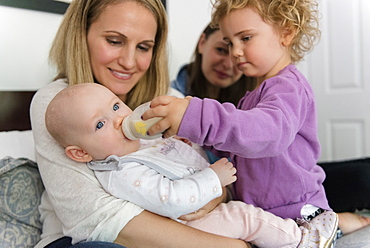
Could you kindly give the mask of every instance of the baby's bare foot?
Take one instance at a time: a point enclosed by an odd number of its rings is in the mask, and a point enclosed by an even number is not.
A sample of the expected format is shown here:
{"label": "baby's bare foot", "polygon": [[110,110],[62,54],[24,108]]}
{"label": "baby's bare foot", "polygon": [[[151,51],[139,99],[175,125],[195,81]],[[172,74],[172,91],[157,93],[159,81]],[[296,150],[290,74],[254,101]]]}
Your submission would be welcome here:
{"label": "baby's bare foot", "polygon": [[345,235],[351,233],[360,229],[366,226],[370,225],[370,218],[364,216],[349,212],[345,212],[343,213],[338,213],[339,221],[339,227],[343,233]]}

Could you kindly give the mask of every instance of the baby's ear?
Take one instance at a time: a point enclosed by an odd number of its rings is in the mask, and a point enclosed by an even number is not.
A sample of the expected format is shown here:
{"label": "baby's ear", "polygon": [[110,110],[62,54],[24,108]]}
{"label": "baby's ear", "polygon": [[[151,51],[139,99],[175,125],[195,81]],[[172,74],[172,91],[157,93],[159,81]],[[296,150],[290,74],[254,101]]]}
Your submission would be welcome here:
{"label": "baby's ear", "polygon": [[65,152],[68,157],[77,162],[88,162],[92,160],[92,157],[86,152],[78,146],[69,146],[65,148]]}

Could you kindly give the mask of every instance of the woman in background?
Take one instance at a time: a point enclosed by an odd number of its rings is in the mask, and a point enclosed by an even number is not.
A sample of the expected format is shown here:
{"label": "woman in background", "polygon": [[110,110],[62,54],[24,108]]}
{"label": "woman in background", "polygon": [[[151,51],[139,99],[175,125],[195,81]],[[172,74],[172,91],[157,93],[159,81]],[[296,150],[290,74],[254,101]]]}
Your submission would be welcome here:
{"label": "woman in background", "polygon": [[221,31],[217,28],[212,28],[209,24],[204,30],[198,41],[197,45],[194,52],[192,62],[186,65],[182,66],[175,80],[171,83],[173,87],[185,95],[197,96],[201,98],[210,98],[218,100],[220,102],[232,102],[235,106],[247,90],[253,90],[256,85],[255,79],[245,76],[231,61],[227,45],[223,41]]}

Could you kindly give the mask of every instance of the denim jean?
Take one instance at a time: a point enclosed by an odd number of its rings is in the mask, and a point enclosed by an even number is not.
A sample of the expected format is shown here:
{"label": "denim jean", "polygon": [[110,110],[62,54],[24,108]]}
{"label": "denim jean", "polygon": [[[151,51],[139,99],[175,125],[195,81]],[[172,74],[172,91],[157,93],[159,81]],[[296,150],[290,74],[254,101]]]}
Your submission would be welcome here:
{"label": "denim jean", "polygon": [[73,245],[71,243],[72,239],[69,237],[63,237],[53,242],[46,246],[44,247],[47,248],[125,248],[125,247],[118,244],[107,242],[96,241],[84,242]]}

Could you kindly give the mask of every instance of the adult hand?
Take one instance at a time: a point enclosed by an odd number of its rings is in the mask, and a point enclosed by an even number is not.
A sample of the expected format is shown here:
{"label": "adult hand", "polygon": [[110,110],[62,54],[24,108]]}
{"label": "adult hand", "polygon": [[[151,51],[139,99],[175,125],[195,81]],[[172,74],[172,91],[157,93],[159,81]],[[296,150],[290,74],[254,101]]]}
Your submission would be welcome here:
{"label": "adult hand", "polygon": [[188,106],[192,97],[178,98],[171,96],[162,96],[154,98],[151,102],[151,109],[147,110],[142,116],[143,120],[146,120],[155,117],[163,117],[163,119],[151,127],[148,131],[149,135],[154,135],[158,133],[163,132],[163,137],[167,138],[177,134],[181,121]]}
{"label": "adult hand", "polygon": [[193,143],[189,140],[185,138],[180,137],[175,135],[174,137],[173,135],[173,138],[183,142],[184,143],[190,146],[191,148],[193,145]]}

